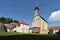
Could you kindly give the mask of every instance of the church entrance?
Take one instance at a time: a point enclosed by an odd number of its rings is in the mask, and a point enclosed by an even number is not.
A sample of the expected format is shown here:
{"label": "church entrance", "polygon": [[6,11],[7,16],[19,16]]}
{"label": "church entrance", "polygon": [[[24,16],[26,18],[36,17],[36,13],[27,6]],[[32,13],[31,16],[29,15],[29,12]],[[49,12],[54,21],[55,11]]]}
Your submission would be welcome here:
{"label": "church entrance", "polygon": [[40,33],[40,27],[33,27],[32,29],[32,33]]}

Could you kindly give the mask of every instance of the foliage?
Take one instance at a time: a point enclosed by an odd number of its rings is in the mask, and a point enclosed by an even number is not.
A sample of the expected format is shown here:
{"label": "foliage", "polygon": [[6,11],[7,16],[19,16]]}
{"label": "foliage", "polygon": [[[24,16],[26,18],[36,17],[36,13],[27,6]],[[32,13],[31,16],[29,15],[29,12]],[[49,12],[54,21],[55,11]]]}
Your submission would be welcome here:
{"label": "foliage", "polygon": [[51,28],[48,33],[49,34],[53,34],[53,30]]}
{"label": "foliage", "polygon": [[10,18],[6,18],[5,24],[6,23],[10,23],[14,21]]}
{"label": "foliage", "polygon": [[14,20],[13,22],[18,23],[18,20]]}
{"label": "foliage", "polygon": [[18,23],[18,20],[14,20],[10,18],[0,17],[0,23],[6,23],[7,24],[13,22]]}
{"label": "foliage", "polygon": [[55,33],[58,35],[60,35],[60,30],[57,32]]}
{"label": "foliage", "polygon": [[5,17],[1,17],[0,19],[0,23],[5,23],[6,18]]}

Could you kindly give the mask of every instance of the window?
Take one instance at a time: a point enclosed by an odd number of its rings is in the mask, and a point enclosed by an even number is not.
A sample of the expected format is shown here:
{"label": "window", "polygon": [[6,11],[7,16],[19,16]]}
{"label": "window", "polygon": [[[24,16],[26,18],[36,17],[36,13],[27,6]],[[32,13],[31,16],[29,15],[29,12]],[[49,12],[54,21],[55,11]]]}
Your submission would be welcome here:
{"label": "window", "polygon": [[33,23],[35,20],[36,19],[33,19]]}

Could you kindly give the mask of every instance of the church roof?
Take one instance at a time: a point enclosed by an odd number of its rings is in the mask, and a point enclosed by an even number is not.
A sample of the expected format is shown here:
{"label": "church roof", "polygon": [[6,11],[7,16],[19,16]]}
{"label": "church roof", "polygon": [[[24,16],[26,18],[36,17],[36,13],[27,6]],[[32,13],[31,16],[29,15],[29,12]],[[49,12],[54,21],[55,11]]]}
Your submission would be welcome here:
{"label": "church roof", "polygon": [[34,10],[38,9],[38,10],[40,9],[36,6]]}
{"label": "church roof", "polygon": [[48,23],[43,17],[38,14],[39,15],[34,16],[33,18],[37,16],[40,16],[44,21]]}

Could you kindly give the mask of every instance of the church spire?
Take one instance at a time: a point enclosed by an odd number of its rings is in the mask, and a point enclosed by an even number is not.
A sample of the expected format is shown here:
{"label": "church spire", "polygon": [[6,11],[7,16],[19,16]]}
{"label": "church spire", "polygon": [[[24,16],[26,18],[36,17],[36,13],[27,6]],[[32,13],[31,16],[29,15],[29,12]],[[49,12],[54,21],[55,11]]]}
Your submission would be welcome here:
{"label": "church spire", "polygon": [[38,3],[36,1],[36,5],[34,10],[38,9],[39,11]]}
{"label": "church spire", "polygon": [[35,15],[34,16],[38,15],[39,14],[39,10],[38,3],[36,0],[36,5],[34,9],[35,11]]}

